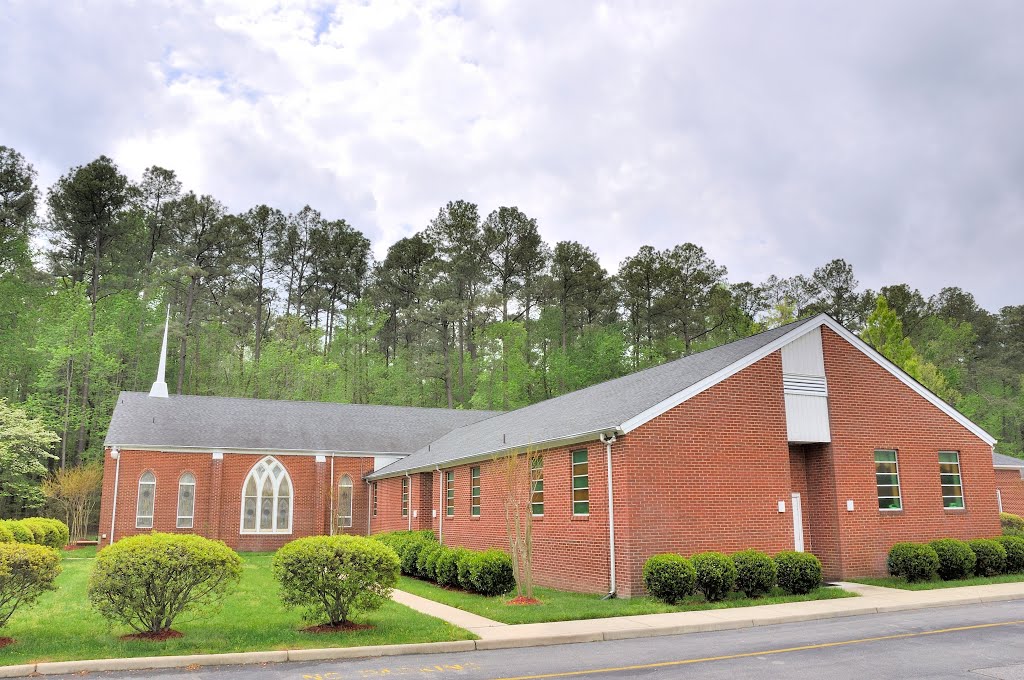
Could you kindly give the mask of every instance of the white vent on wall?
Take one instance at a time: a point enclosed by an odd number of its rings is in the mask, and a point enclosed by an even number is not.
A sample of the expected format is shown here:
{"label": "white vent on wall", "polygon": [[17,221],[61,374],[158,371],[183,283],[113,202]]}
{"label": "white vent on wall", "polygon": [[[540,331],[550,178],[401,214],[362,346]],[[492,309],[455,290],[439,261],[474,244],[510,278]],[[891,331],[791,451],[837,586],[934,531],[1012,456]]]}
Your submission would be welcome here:
{"label": "white vent on wall", "polygon": [[812,376],[804,375],[784,374],[783,378],[784,392],[787,394],[799,394],[817,396],[827,396],[827,389],[826,378],[823,376]]}

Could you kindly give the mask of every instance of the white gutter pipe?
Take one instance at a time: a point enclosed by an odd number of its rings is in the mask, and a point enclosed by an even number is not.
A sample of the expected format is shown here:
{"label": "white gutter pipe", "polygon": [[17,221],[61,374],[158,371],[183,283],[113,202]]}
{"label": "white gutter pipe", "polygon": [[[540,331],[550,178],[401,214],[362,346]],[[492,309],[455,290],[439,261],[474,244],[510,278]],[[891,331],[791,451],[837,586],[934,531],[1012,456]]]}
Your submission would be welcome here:
{"label": "white gutter pipe", "polygon": [[406,506],[408,522],[408,530],[412,531],[412,502],[411,504],[412,494],[411,475],[407,472],[405,476],[407,480],[407,497]]}
{"label": "white gutter pipe", "polygon": [[335,481],[335,469],[334,465],[335,461],[335,453],[332,452],[331,457],[331,462],[330,485],[331,489],[330,496],[330,514],[329,518],[330,528],[329,535],[334,535],[336,527],[335,525],[336,519],[334,505]]}
{"label": "white gutter pipe", "polygon": [[617,440],[614,433],[608,438],[603,432],[600,436],[600,441],[605,444],[606,455],[608,506],[609,556],[610,562],[610,590],[604,599],[614,598],[616,594],[616,551],[615,536],[612,465],[612,445]]}
{"label": "white gutter pipe", "polygon": [[115,477],[113,493],[113,498],[111,524],[109,536],[109,541],[108,545],[112,545],[114,541],[114,536],[116,516],[119,482],[120,450],[116,447],[112,447],[111,452],[111,457],[116,460],[115,469]]}
{"label": "white gutter pipe", "polygon": [[445,502],[446,500],[443,475],[439,466],[435,466],[435,470],[438,474],[439,496],[438,519],[438,542],[443,546],[443,521],[445,509]]}
{"label": "white gutter pipe", "polygon": [[368,498],[367,507],[367,536],[372,536],[372,511],[373,491],[373,487],[377,482],[367,481]]}

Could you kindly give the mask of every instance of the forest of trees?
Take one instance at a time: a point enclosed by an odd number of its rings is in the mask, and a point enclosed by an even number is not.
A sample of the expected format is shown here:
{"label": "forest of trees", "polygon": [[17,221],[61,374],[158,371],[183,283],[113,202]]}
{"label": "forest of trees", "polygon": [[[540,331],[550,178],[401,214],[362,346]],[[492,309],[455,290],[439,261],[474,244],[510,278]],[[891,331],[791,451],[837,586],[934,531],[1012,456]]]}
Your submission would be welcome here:
{"label": "forest of trees", "polygon": [[535,220],[518,207],[483,208],[462,200],[447,202],[421,231],[393,244],[382,261],[375,261],[368,238],[354,225],[308,206],[291,214],[263,204],[240,211],[182,185],[173,170],[152,166],[137,178],[127,178],[109,157],[70,169],[48,189],[38,188],[32,164],[14,149],[0,146],[0,400],[41,421],[55,435],[50,470],[97,459],[118,392],[148,389],[154,378],[167,305],[171,318],[167,381],[172,393],[464,408],[512,409],[730,341],[811,314],[826,312],[852,329],[999,439],[999,451],[1024,456],[1024,304],[987,312],[969,292],[951,286],[928,295],[897,281],[876,291],[861,289],[850,264],[837,258],[806,274],[757,282],[729,282],[727,269],[692,242],[661,250],[644,246],[609,273],[589,247],[574,241],[545,243]]}

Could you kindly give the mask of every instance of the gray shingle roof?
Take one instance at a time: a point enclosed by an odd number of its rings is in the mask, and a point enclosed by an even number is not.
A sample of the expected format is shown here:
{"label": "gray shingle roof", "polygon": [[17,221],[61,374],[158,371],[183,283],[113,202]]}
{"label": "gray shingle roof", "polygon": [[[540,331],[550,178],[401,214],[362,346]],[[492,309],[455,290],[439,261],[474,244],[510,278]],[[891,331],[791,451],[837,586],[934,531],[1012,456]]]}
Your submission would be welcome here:
{"label": "gray shingle roof", "polygon": [[451,462],[455,460],[587,434],[611,431],[637,415],[736,362],[813,319],[809,318],[673,361],[512,411],[451,431],[414,453],[375,472],[372,477],[383,477]]}
{"label": "gray shingle roof", "polygon": [[105,442],[107,446],[157,446],[231,450],[249,449],[288,451],[395,453],[409,454],[453,429],[494,416],[496,412],[407,407],[268,400],[183,395],[151,399],[146,393],[122,392],[118,398]]}
{"label": "gray shingle roof", "polygon": [[1024,469],[1024,459],[1022,459],[1006,455],[993,452],[993,464],[996,466],[1007,466],[1020,468]]}

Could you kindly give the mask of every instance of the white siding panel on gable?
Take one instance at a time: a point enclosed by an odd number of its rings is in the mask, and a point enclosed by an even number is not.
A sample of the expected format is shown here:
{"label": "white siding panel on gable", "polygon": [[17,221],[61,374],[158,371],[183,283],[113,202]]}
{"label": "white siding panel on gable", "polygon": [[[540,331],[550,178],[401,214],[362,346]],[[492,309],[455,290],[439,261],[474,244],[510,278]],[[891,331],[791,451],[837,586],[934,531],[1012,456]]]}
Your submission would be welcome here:
{"label": "white siding panel on gable", "polygon": [[401,456],[374,456],[374,471],[378,470],[402,458]]}
{"label": "white siding panel on gable", "polygon": [[820,327],[817,327],[782,348],[783,373],[810,376],[825,376],[825,372]]}
{"label": "white siding panel on gable", "polygon": [[802,394],[792,394],[786,393],[785,398],[788,438],[789,442],[806,443],[822,443],[831,441],[827,398]]}

